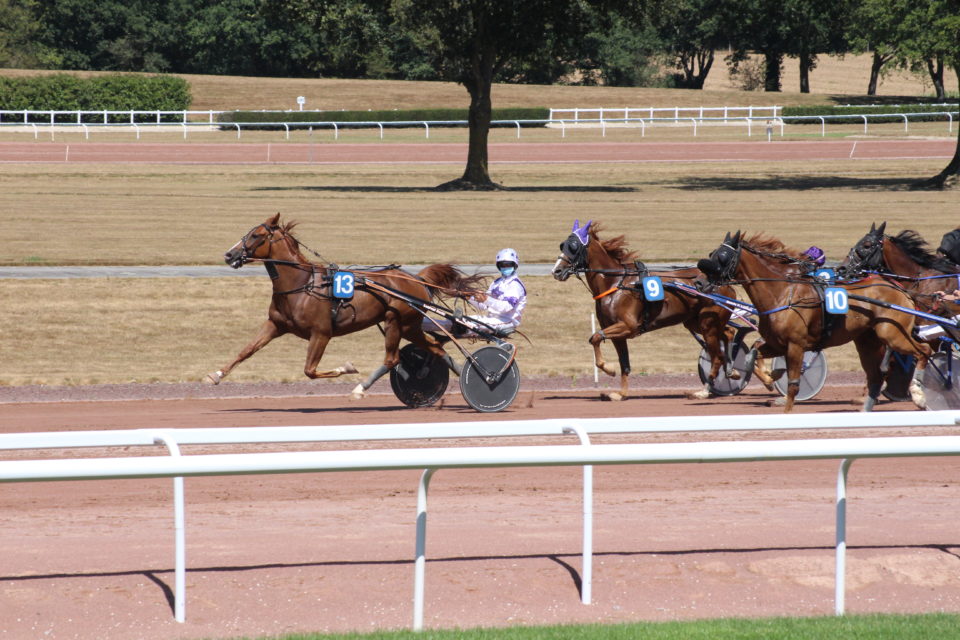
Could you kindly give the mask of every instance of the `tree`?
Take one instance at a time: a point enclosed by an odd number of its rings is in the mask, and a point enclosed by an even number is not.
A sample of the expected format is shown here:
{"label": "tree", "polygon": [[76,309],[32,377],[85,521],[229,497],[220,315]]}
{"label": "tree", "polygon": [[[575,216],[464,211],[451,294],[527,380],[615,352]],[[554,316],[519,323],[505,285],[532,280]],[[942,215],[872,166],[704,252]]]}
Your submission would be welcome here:
{"label": "tree", "polygon": [[[933,25],[933,33],[935,38],[947,43],[952,43],[952,47],[944,54],[945,61],[954,69],[960,84],[960,0],[946,0],[943,4],[944,13]],[[943,170],[937,175],[913,185],[914,188],[939,189],[956,186],[960,175],[960,127],[958,127],[958,138],[954,156]]]}
{"label": "tree", "polygon": [[489,177],[488,156],[489,129],[492,117],[492,87],[494,78],[510,64],[520,65],[527,60],[545,55],[549,49],[552,57],[563,58],[563,46],[576,40],[588,22],[587,3],[576,0],[462,0],[455,2],[448,0],[394,0],[392,10],[399,25],[413,34],[419,47],[432,55],[435,65],[444,78],[456,81],[465,87],[470,97],[468,116],[469,140],[466,166],[462,177],[440,186],[446,189],[493,189],[499,187]]}
{"label": "tree", "polygon": [[867,89],[867,95],[876,95],[881,74],[884,66],[897,57],[900,44],[900,31],[914,0],[859,0],[853,7],[846,34],[851,49],[856,53],[871,52],[872,56],[870,77]]}
{"label": "tree", "polygon": [[35,16],[36,4],[30,0],[23,1],[0,0],[0,68],[55,68],[59,62],[58,55],[37,41],[42,26]]}
{"label": "tree", "polygon": [[714,62],[715,51],[729,44],[728,35],[733,29],[735,18],[734,4],[724,0],[679,0],[671,5],[657,17],[657,29],[665,51],[672,59],[675,66],[681,73],[676,75],[675,83],[679,88],[702,89]]}

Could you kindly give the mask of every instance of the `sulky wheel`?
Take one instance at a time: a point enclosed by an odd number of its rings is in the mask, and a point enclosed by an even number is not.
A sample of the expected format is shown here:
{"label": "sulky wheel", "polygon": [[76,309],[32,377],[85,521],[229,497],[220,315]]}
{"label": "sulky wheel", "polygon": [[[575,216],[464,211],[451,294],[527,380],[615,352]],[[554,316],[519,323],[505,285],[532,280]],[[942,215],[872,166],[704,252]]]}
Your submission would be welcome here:
{"label": "sulky wheel", "polygon": [[926,409],[931,410],[949,410],[960,409],[960,365],[960,358],[952,351],[934,353],[923,371],[921,381],[926,399]]}
{"label": "sulky wheel", "polygon": [[[460,378],[461,393],[468,404],[479,412],[497,412],[506,409],[513,401],[518,393],[520,381],[518,366],[515,361],[511,362],[512,354],[506,350],[496,346],[485,346],[472,353],[472,359],[468,358],[464,364]],[[497,380],[487,381],[487,375],[499,373],[509,362],[509,366]]]}
{"label": "sulky wheel", "polygon": [[396,397],[405,405],[413,408],[431,406],[441,398],[447,389],[449,378],[449,368],[444,362],[425,350],[412,344],[408,344],[399,351],[400,362],[390,372],[390,383]]}
{"label": "sulky wheel", "polygon": [[[828,372],[827,361],[821,351],[808,351],[804,353],[799,390],[795,400],[800,401],[807,400],[817,395],[824,386]],[[788,385],[787,374],[785,373],[774,381],[775,388],[785,397]],[[773,370],[786,368],[786,361],[781,355],[773,360],[772,366]]]}
{"label": "sulky wheel", "polygon": [[[725,364],[720,370],[712,383],[708,383],[708,377],[712,364],[709,354],[705,348],[701,350],[698,362],[698,371],[701,382],[709,385],[710,391],[717,396],[729,396],[738,394],[746,387],[750,380],[753,371],[747,364],[747,355],[749,350],[739,336],[730,346],[725,340],[722,345],[726,352],[730,364]],[[728,376],[728,367],[739,373],[739,378],[732,378]]]}

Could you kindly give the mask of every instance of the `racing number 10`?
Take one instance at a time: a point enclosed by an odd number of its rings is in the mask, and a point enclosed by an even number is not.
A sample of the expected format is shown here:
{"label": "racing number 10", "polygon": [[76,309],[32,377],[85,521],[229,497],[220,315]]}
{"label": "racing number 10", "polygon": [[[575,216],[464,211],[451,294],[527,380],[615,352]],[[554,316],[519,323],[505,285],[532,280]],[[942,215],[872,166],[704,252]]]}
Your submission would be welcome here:
{"label": "racing number 10", "polygon": [[824,291],[825,304],[827,312],[833,314],[846,314],[849,307],[848,293],[845,289],[838,287],[826,287]]}

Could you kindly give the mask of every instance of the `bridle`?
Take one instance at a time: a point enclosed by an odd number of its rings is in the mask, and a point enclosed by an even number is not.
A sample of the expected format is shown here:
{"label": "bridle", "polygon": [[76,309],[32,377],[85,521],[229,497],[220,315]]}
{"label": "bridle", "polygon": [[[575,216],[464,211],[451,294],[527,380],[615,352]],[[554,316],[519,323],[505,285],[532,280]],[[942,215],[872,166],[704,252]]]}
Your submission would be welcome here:
{"label": "bridle", "polygon": [[[272,244],[278,241],[274,237],[274,233],[280,230],[280,227],[272,227],[264,223],[262,223],[253,227],[244,235],[239,243],[242,251],[236,260],[238,267],[248,263],[254,259],[253,254],[266,242]],[[262,228],[265,233],[261,235],[253,236],[254,233]]]}
{"label": "bridle", "polygon": [[[735,275],[740,261],[743,246],[739,239],[736,246],[725,240],[716,250],[711,253],[708,260],[699,262],[698,266],[708,277],[709,283],[716,284],[736,281]],[[705,270],[704,266],[709,266]]]}
{"label": "bridle", "polygon": [[[880,269],[883,265],[883,257],[882,253],[883,249],[884,235],[881,233],[869,233],[850,250],[843,271],[847,273],[857,273],[869,270],[875,270]],[[870,246],[863,246],[868,240],[871,241]]]}
{"label": "bridle", "polygon": [[[555,272],[558,278],[562,281],[567,279],[570,275],[584,272],[588,270],[587,255],[587,247],[575,233],[571,233],[565,241],[560,244],[560,248],[561,254],[558,258],[557,265]],[[563,266],[559,264],[563,260],[567,261]]]}

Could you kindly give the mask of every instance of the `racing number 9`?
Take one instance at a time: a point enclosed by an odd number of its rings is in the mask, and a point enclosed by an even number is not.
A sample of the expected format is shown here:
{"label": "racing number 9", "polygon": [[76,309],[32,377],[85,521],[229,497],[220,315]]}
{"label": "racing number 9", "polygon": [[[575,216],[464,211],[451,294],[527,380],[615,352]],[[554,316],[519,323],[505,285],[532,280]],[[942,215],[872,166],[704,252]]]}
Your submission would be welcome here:
{"label": "racing number 9", "polygon": [[353,297],[355,284],[354,276],[353,272],[339,271],[333,275],[333,297],[340,299],[349,299]]}
{"label": "racing number 9", "polygon": [[659,301],[664,299],[664,292],[661,280],[658,276],[648,276],[643,278],[642,284],[645,298],[648,301]]}

